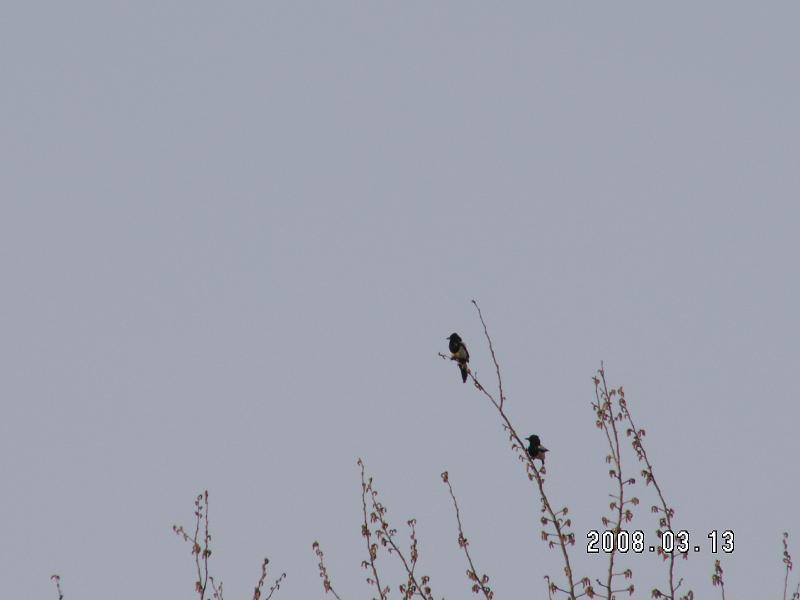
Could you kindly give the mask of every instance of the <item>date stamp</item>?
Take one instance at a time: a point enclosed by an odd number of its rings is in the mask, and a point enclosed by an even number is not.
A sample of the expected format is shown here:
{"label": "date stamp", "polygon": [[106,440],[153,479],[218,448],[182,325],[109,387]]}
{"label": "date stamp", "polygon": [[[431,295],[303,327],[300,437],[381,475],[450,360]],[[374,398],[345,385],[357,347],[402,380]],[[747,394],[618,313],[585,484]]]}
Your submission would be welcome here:
{"label": "date stamp", "polygon": [[706,546],[713,555],[720,552],[733,553],[734,549],[734,532],[730,530],[719,531],[711,530],[703,541],[703,546],[690,544],[690,535],[688,531],[682,530],[675,532],[666,529],[662,532],[659,539],[650,544],[647,543],[645,533],[641,530],[628,531],[624,530],[615,531],[609,530],[602,531],[594,530],[589,530],[587,534],[587,554],[610,553],[614,552],[625,553],[631,552],[638,553],[646,552],[664,554],[678,553],[685,554],[691,551],[698,553]]}

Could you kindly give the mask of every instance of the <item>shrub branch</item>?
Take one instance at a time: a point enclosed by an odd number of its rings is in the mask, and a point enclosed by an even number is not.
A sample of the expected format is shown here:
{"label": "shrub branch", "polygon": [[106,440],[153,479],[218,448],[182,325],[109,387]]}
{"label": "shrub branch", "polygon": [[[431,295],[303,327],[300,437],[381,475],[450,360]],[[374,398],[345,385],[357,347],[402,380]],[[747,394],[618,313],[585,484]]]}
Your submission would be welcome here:
{"label": "shrub branch", "polygon": [[596,415],[596,426],[604,431],[610,452],[606,457],[606,462],[612,465],[608,475],[616,480],[617,494],[611,494],[612,501],[609,506],[613,518],[603,517],[602,522],[605,527],[612,526],[615,537],[611,550],[608,554],[608,569],[605,583],[597,580],[598,585],[604,588],[607,600],[611,600],[615,592],[628,592],[631,596],[636,588],[632,583],[625,588],[613,589],[614,576],[622,576],[627,580],[633,577],[631,569],[626,569],[620,572],[614,572],[615,561],[617,554],[617,536],[622,529],[622,524],[632,522],[633,513],[629,506],[636,506],[639,502],[637,497],[625,500],[625,487],[635,484],[635,478],[623,478],[620,439],[617,423],[624,418],[620,409],[615,410],[614,398],[624,401],[624,388],[608,390],[603,363],[598,371],[598,376],[593,377],[595,388],[595,400],[592,405]]}
{"label": "shrub branch", "polygon": [[449,473],[446,471],[441,474],[443,482],[447,485],[454,507],[459,532],[458,541],[459,547],[463,549],[465,555],[469,566],[467,573],[468,578],[473,582],[472,589],[473,593],[482,592],[487,600],[492,600],[493,596],[493,592],[488,585],[489,580],[489,576],[485,574],[479,576],[469,552],[469,543],[463,532],[463,528],[460,516],[460,510],[449,479]]}

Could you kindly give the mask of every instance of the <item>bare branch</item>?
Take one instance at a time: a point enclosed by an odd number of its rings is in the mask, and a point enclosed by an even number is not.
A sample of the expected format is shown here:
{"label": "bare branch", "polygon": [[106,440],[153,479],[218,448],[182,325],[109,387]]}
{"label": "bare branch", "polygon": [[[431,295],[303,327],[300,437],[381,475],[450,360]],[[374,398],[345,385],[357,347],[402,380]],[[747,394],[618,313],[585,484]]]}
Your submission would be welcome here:
{"label": "bare branch", "polygon": [[498,408],[502,408],[505,401],[505,396],[503,390],[502,380],[500,372],[500,367],[494,350],[492,341],[489,335],[487,326],[483,318],[481,310],[476,301],[473,298],[471,301],[477,310],[481,322],[484,330],[485,336],[487,340],[494,365],[495,365],[498,382],[498,387],[500,399]]}
{"label": "bare branch", "polygon": [[493,596],[493,592],[488,585],[489,577],[485,574],[479,576],[468,549],[469,543],[466,537],[464,536],[459,507],[450,482],[448,472],[444,471],[441,475],[443,481],[448,487],[449,492],[454,505],[455,513],[457,521],[459,534],[458,543],[463,550],[467,559],[470,568],[467,572],[469,579],[473,582],[472,591],[475,593],[482,592],[487,600],[492,600]]}
{"label": "bare branch", "polygon": [[[645,436],[645,430],[637,428],[627,407],[627,402],[623,395],[619,401],[620,410],[630,426],[625,433],[631,438],[631,444],[639,460],[645,463],[646,467],[641,473],[647,485],[652,484],[656,491],[660,501],[660,506],[653,506],[652,510],[661,514],[658,531],[659,537],[664,530],[673,531],[672,519],[675,511],[668,505],[663,492],[655,476],[653,466],[649,458],[642,440]],[[659,544],[658,553],[665,560],[669,561],[668,576],[669,593],[664,593],[657,589],[652,590],[654,595],[659,594],[670,600],[675,600],[675,595],[682,581],[681,579],[676,585],[674,578],[675,564],[675,552],[665,553]],[[693,593],[689,590],[683,598],[693,597]],[[683,553],[684,559],[687,553]]]}
{"label": "bare branch", "polygon": [[[604,431],[608,444],[610,454],[606,456],[606,461],[613,465],[608,474],[617,481],[617,494],[612,496],[613,500],[610,505],[610,509],[614,512],[612,519],[603,516],[602,521],[605,527],[611,525],[615,536],[621,531],[623,522],[630,522],[633,517],[632,511],[626,508],[626,504],[638,505],[638,499],[634,497],[627,502],[625,498],[625,486],[635,483],[635,479],[624,479],[622,471],[621,450],[617,422],[624,418],[621,409],[615,412],[612,398],[617,397],[620,402],[624,402],[624,392],[623,388],[609,390],[606,382],[604,368],[601,362],[601,367],[598,371],[599,377],[594,377],[593,381],[595,385],[595,401],[592,406],[596,414],[596,426]],[[616,539],[608,555],[609,564],[605,583],[597,582],[605,590],[607,599],[611,600],[615,591],[626,591],[633,593],[635,587],[631,584],[623,590],[613,590],[613,577],[621,575],[626,579],[632,578],[632,571],[627,569],[619,573],[614,572],[617,546]]]}
{"label": "bare branch", "polygon": [[214,600],[224,600],[223,589],[223,583],[221,580],[218,585],[214,577],[210,575],[209,579],[212,589],[212,596]]}
{"label": "bare branch", "polygon": [[60,575],[56,574],[55,574],[51,576],[51,580],[54,581],[56,588],[58,596],[58,600],[63,600],[64,597],[62,591],[60,584]]}
{"label": "bare branch", "polygon": [[[200,600],[206,600],[209,582],[211,586],[213,600],[223,600],[223,583],[216,580],[209,572],[209,559],[212,553],[210,546],[211,538],[208,515],[209,498],[207,490],[195,498],[195,529],[191,536],[183,526],[173,525],[172,531],[191,546],[194,558],[196,574],[195,589]],[[269,560],[265,558],[262,563],[262,573],[254,591],[253,600],[260,600],[262,593],[262,589],[267,577],[267,567]],[[286,573],[283,573],[272,586],[265,600],[269,599],[280,587],[281,582],[286,578]]]}
{"label": "bare branch", "polygon": [[[792,557],[789,552],[788,543],[788,532],[784,532],[782,537],[783,549],[783,562],[785,566],[785,571],[784,586],[783,599],[787,600],[788,584],[789,574],[793,567]],[[800,584],[798,584],[798,589],[800,589]],[[793,594],[793,599],[794,597],[796,594]]]}
{"label": "bare branch", "polygon": [[[195,562],[196,574],[195,589],[200,600],[205,600],[208,577],[208,558],[211,553],[209,546],[211,537],[208,531],[208,518],[207,514],[208,500],[208,494],[207,490],[203,493],[198,495],[195,500],[195,529],[191,537],[182,526],[173,525],[173,531],[192,547],[192,552]],[[221,583],[218,587],[213,583],[215,597],[222,600]],[[205,548],[200,545],[200,527],[204,524],[205,530],[203,537]]]}
{"label": "bare branch", "polygon": [[365,478],[365,470],[363,461],[360,457],[356,463],[360,466],[361,472],[362,504],[363,516],[362,535],[365,539],[369,557],[369,561],[363,561],[362,566],[366,568],[368,564],[371,567],[373,578],[367,578],[367,582],[375,585],[379,593],[381,600],[385,600],[388,593],[388,588],[384,589],[381,585],[375,562],[377,560],[378,546],[371,541],[372,532],[370,528],[367,513],[366,495],[371,489],[372,480],[368,484]]}
{"label": "bare branch", "polygon": [[318,566],[320,578],[323,580],[323,587],[326,594],[330,591],[337,600],[342,600],[333,588],[324,561],[324,555],[319,543],[316,541],[311,545],[314,551],[319,560]]}
{"label": "bare branch", "polygon": [[[395,552],[407,574],[407,583],[400,588],[406,600],[416,594],[425,600],[433,600],[432,591],[429,585],[430,577],[423,575],[418,579],[415,573],[417,554],[416,542],[413,519],[408,522],[411,529],[411,565],[395,541],[396,530],[392,528],[386,518],[387,508],[377,500],[378,492],[374,487],[371,478],[365,482],[364,467],[363,462],[360,458],[358,462],[361,467],[362,473],[362,487],[363,493],[369,492],[373,509],[370,515],[371,521],[381,525],[375,530],[375,534],[381,545],[388,548],[390,554]],[[375,553],[377,556],[377,545],[375,545]]]}
{"label": "bare branch", "polygon": [[726,600],[724,584],[723,575],[723,570],[720,561],[716,559],[714,567],[714,572],[712,575],[712,585],[715,587],[720,587],[721,591],[721,596],[722,600]]}
{"label": "bare branch", "polygon": [[281,584],[286,578],[286,573],[284,572],[279,576],[270,588],[265,600],[270,600],[275,592],[280,589]]}
{"label": "bare branch", "polygon": [[[269,559],[264,557],[261,567],[261,575],[254,589],[253,600],[260,600],[263,587],[267,579],[267,567],[269,563]],[[280,587],[281,582],[286,578],[286,573],[282,573],[270,588],[265,600],[269,600],[272,596]]]}

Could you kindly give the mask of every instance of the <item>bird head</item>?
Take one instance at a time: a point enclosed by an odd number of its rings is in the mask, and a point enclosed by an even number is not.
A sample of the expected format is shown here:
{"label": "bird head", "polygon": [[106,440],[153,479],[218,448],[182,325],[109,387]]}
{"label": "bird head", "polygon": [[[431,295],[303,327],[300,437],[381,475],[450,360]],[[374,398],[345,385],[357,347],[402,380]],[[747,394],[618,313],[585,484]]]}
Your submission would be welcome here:
{"label": "bird head", "polygon": [[456,333],[452,333],[447,339],[449,339],[451,341],[457,342],[461,342],[461,340],[460,336]]}

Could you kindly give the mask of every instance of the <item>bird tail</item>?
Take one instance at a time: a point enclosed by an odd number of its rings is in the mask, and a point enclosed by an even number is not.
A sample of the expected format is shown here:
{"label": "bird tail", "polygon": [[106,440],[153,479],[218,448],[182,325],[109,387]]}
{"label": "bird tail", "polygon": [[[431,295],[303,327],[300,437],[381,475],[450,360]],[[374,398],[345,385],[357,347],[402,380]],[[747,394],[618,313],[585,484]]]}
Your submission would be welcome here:
{"label": "bird tail", "polygon": [[465,384],[466,383],[468,376],[468,368],[466,364],[467,363],[463,363],[459,362],[459,368],[461,372],[462,380]]}

